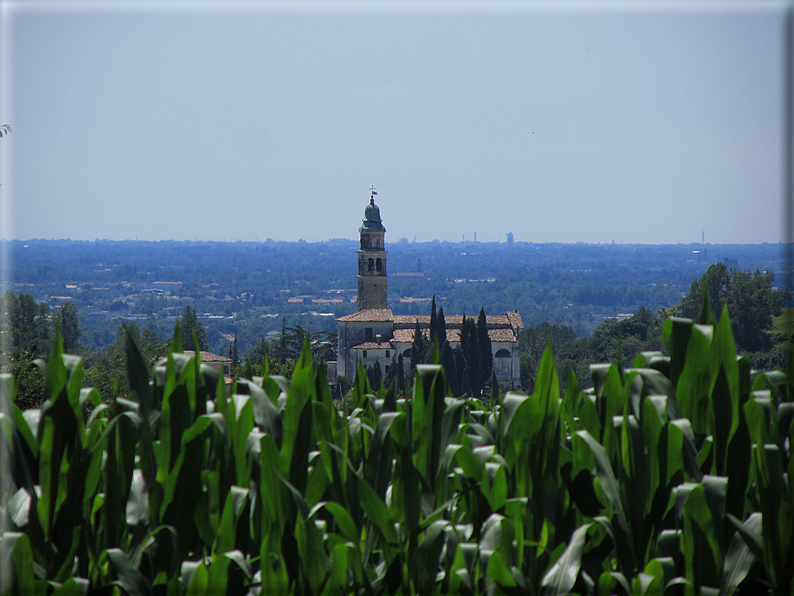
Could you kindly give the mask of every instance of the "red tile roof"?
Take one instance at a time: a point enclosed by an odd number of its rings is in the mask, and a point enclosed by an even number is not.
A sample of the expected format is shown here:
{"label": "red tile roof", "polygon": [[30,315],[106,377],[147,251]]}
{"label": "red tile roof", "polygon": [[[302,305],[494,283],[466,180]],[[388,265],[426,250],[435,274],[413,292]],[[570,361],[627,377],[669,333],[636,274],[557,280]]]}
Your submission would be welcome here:
{"label": "red tile roof", "polygon": [[[233,361],[229,358],[221,355],[216,354],[206,351],[200,351],[200,358],[203,363],[213,363],[217,362],[226,363],[230,363]],[[194,357],[196,352],[193,350],[183,350],[183,354]]]}
{"label": "red tile roof", "polygon": [[346,322],[393,322],[395,317],[390,309],[366,309],[349,315],[338,318],[337,321]]}
{"label": "red tile roof", "polygon": [[524,326],[519,311],[507,311],[506,315],[510,322],[512,328],[518,331],[524,330]]}
{"label": "red tile roof", "polygon": [[388,350],[392,350],[393,347],[390,341],[384,341],[379,344],[376,342],[365,342],[352,347],[353,349],[374,350],[379,349]]}
{"label": "red tile roof", "polygon": [[[515,342],[515,337],[511,329],[489,329],[488,334],[492,342]],[[399,343],[413,343],[415,328],[407,328],[405,329],[395,329],[394,334],[393,341]],[[446,332],[447,341],[451,343],[459,343],[461,340],[460,329],[448,328]],[[429,329],[421,329],[425,338],[429,339]]]}
{"label": "red tile roof", "polygon": [[512,342],[516,341],[515,335],[511,329],[489,329],[488,333],[489,337],[492,342]]}

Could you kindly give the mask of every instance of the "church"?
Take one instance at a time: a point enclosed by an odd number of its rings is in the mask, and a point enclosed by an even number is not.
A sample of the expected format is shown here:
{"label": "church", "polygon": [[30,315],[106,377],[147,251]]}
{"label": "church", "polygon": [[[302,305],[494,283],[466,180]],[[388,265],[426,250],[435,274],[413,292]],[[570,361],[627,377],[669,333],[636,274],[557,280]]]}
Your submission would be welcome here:
{"label": "church", "polygon": [[[356,313],[338,318],[338,356],[335,373],[352,381],[359,361],[369,368],[377,361],[385,372],[388,367],[395,366],[402,353],[407,372],[410,363],[410,350],[413,344],[417,323],[425,336],[429,337],[430,315],[394,315],[387,305],[387,253],[384,242],[386,230],[382,222],[379,209],[373,200],[376,193],[372,190],[370,202],[365,209],[363,222],[360,228],[360,246],[357,252],[358,262]],[[524,326],[518,311],[510,311],[503,315],[487,316],[486,321],[492,348],[493,369],[501,386],[508,389],[520,387],[518,337]],[[453,349],[460,346],[460,334],[464,317],[445,315],[447,339]]]}

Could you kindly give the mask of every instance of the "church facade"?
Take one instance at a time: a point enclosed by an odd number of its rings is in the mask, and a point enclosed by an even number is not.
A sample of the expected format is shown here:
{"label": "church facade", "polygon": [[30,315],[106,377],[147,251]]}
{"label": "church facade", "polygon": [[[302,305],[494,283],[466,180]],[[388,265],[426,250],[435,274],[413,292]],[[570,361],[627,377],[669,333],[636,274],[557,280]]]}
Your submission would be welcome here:
{"label": "church facade", "polygon": [[[418,323],[422,333],[429,337],[430,315],[394,315],[387,305],[387,279],[386,262],[387,252],[384,245],[385,229],[381,220],[379,208],[375,205],[373,192],[360,229],[360,247],[358,251],[357,312],[337,319],[338,329],[338,348],[336,373],[353,381],[359,360],[368,367],[378,362],[384,371],[397,364],[399,356],[403,355],[406,372],[410,364],[410,351]],[[520,387],[518,335],[523,328],[522,318],[516,310],[500,315],[485,317],[492,347],[493,369],[501,386],[508,388]],[[463,320],[461,315],[445,316],[447,339],[453,349],[460,346],[460,336]]]}

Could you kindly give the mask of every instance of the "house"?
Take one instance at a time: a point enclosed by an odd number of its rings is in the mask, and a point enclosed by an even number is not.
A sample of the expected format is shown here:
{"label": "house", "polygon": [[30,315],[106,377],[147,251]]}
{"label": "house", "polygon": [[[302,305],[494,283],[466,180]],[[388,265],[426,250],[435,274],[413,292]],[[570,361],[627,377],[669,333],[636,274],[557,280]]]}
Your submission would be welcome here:
{"label": "house", "polygon": [[[219,375],[223,376],[224,380],[227,385],[232,382],[231,375],[231,371],[232,359],[224,356],[205,351],[200,351],[200,360],[202,364],[205,364],[217,371]],[[188,356],[195,357],[195,350],[183,350],[183,353]]]}

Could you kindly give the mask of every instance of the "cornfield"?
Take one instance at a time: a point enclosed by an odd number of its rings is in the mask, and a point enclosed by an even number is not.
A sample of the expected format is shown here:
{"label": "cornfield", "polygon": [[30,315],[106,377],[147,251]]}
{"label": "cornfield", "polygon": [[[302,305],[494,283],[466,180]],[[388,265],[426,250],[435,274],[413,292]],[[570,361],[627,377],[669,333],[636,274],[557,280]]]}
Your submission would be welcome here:
{"label": "cornfield", "polygon": [[156,365],[151,379],[133,340],[126,341],[131,394],[103,404],[96,389],[83,388],[81,359],[64,353],[58,342],[44,365],[48,399],[40,409],[22,412],[14,405],[14,378],[2,375],[1,445],[11,466],[0,478],[3,532],[0,542],[0,588],[3,593],[34,594],[648,594],[790,594],[794,592],[792,497],[794,493],[794,369],[758,373],[736,352],[727,313],[705,325],[673,317],[664,324],[670,355],[641,353],[628,369],[614,364],[590,366],[594,388],[581,392],[572,376],[562,397],[549,346],[542,358],[532,396],[510,393],[492,403],[446,396],[443,368],[431,364],[417,367],[412,399],[396,399],[393,389],[372,389],[359,368],[348,412],[335,407],[321,366],[314,366],[307,341],[290,382],[268,374],[236,382],[230,395],[217,371],[182,353],[177,332],[170,355]]}

